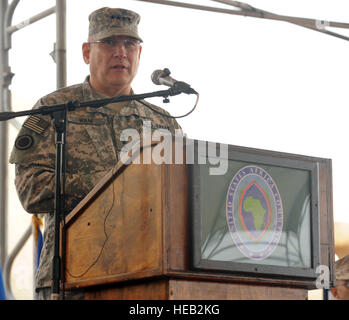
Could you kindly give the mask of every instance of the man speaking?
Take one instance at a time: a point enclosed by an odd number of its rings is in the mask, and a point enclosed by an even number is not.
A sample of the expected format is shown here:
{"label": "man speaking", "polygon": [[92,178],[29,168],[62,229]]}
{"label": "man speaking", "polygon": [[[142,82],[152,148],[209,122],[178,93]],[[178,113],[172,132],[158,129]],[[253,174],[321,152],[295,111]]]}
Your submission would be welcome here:
{"label": "man speaking", "polygon": [[[151,129],[164,128],[174,134],[180,127],[174,119],[161,115],[153,110],[169,116],[165,110],[151,104],[152,110],[146,107],[150,103],[133,101],[113,103],[97,108],[87,107],[68,112],[67,119],[66,148],[65,199],[64,214],[69,213],[88,193],[106,173],[114,167],[120,158],[120,152],[125,143],[120,137],[123,130],[131,128],[135,129],[141,134],[144,121],[151,121]],[[82,51],[84,62],[89,65],[90,74],[83,83],[63,88],[49,94],[38,101],[34,108],[47,105],[63,104],[73,100],[81,102],[134,94],[131,85],[137,72],[142,51],[142,40],[138,33],[140,17],[137,13],[124,9],[102,8],[91,13],[89,17],[89,26],[88,41],[82,44]],[[18,135],[9,161],[15,164],[16,172],[15,184],[21,202],[25,210],[30,213],[45,214],[45,223],[44,242],[35,284],[38,299],[50,299],[52,287],[52,263],[54,252],[54,235],[55,161],[56,157],[55,140],[55,132],[51,117],[48,115],[28,116]],[[65,299],[85,299],[83,290],[66,292]]]}

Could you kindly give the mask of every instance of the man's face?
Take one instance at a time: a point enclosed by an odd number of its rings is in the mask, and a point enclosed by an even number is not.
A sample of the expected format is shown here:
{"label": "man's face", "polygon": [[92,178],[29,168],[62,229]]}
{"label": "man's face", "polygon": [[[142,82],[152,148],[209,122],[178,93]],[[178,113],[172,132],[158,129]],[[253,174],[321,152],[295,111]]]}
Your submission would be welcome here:
{"label": "man's face", "polygon": [[84,61],[90,65],[90,85],[97,91],[111,97],[123,94],[130,95],[131,87],[131,83],[137,72],[142,48],[135,39],[124,36],[115,36],[104,39],[97,43],[84,43],[82,48]]}

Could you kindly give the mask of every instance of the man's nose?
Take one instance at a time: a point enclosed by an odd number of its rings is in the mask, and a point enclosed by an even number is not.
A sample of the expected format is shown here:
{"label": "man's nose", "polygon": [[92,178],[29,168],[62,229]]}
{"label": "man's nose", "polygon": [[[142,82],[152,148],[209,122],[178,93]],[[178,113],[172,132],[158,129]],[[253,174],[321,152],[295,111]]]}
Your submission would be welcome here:
{"label": "man's nose", "polygon": [[113,51],[113,55],[116,56],[126,56],[126,50],[123,42],[119,42],[114,46]]}

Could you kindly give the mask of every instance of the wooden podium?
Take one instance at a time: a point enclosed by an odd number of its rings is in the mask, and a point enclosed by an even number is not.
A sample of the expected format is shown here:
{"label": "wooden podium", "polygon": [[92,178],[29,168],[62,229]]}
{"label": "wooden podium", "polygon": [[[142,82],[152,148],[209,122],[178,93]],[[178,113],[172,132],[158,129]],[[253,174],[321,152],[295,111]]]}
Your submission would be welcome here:
{"label": "wooden podium", "polygon": [[[194,269],[191,264],[192,250],[190,200],[188,186],[188,166],[184,164],[135,164],[147,147],[143,147],[130,164],[118,163],[113,170],[109,172],[66,218],[65,289],[85,288],[87,299],[191,299],[195,300],[214,299],[306,299],[309,283],[299,279],[289,280],[217,271]],[[320,190],[321,212],[321,239],[322,262],[327,265],[333,263],[331,254],[332,238],[330,210],[331,203],[330,178],[326,173],[325,162],[320,171],[321,184],[326,189]]]}

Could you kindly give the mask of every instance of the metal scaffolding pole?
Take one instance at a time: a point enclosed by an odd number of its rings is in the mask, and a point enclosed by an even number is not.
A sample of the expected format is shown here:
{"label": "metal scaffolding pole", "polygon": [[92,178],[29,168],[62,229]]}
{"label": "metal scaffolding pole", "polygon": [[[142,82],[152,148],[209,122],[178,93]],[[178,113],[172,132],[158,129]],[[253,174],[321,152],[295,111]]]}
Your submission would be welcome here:
{"label": "metal scaffolding pole", "polygon": [[56,85],[58,89],[66,86],[67,71],[66,70],[66,0],[56,0],[56,40],[55,51],[56,73],[57,83]]}
{"label": "metal scaffolding pole", "polygon": [[184,8],[218,13],[236,15],[257,18],[288,22],[293,24],[319,32],[345,40],[349,41],[349,37],[348,36],[327,30],[327,27],[344,28],[349,30],[349,23],[336,22],[319,20],[281,15],[269,12],[253,7],[246,3],[229,0],[211,0],[211,1],[239,8],[239,10],[234,10],[223,8],[214,7],[168,0],[134,0],[139,1],[164,5]]}
{"label": "metal scaffolding pole", "polygon": [[[7,255],[8,244],[7,229],[7,173],[8,133],[8,122],[1,122],[0,125],[0,198],[0,265],[3,269]],[[8,52],[5,48],[5,39],[4,35],[6,26],[5,22],[6,18],[6,13],[8,9],[8,4],[7,0],[1,0],[0,9],[0,76],[0,112],[7,111],[7,102],[9,101],[8,82],[11,81],[12,76],[8,64]]]}
{"label": "metal scaffolding pole", "polygon": [[[12,17],[17,5],[20,0],[13,0],[9,5],[8,0],[0,0],[0,112],[12,111],[11,100],[11,92],[9,88],[14,75],[11,71],[9,64],[9,51],[11,48],[11,38],[12,34],[35,22],[40,20],[56,12],[56,42],[53,56],[56,63],[56,83],[57,89],[66,86],[66,0],[56,0],[56,6],[48,9],[16,25],[12,26]],[[9,283],[10,274],[13,260],[18,253],[25,242],[21,239],[11,254],[8,256],[8,233],[7,210],[7,200],[8,196],[7,187],[8,157],[8,122],[1,121],[0,124],[0,218],[0,266],[5,269],[4,274],[6,277],[5,281],[10,299],[14,299]],[[27,239],[28,231],[23,235],[22,239]],[[18,124],[15,124],[18,130]]]}

